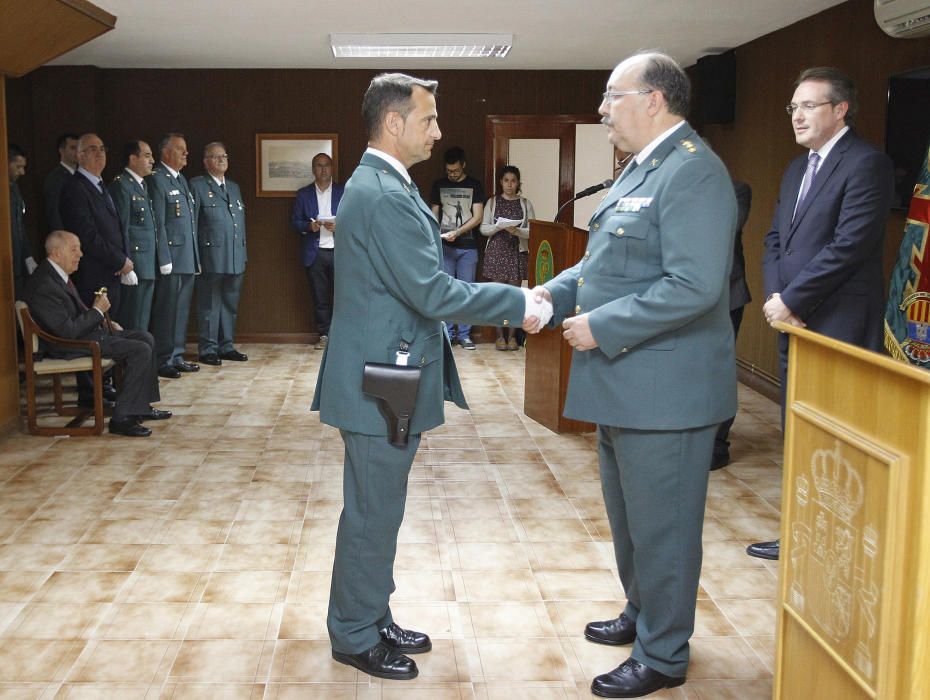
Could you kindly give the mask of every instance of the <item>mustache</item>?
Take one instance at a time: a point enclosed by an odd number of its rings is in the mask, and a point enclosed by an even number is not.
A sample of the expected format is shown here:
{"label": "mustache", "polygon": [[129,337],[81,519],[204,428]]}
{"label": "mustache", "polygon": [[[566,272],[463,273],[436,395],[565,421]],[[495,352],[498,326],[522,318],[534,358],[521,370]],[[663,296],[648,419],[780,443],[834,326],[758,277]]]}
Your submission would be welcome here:
{"label": "mustache", "polygon": [[600,121],[601,124],[605,126],[612,127],[613,125],[612,121],[606,116],[604,116]]}

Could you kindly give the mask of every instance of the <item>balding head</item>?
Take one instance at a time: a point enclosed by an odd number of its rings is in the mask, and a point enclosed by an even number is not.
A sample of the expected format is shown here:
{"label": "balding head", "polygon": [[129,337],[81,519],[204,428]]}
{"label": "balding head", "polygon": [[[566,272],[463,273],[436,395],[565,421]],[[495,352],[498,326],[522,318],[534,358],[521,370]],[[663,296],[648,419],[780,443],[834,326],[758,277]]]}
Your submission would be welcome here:
{"label": "balding head", "polygon": [[80,241],[76,235],[70,232],[62,230],[56,230],[48,234],[45,241],[45,248],[48,258],[59,266],[69,276],[77,270],[82,255]]}

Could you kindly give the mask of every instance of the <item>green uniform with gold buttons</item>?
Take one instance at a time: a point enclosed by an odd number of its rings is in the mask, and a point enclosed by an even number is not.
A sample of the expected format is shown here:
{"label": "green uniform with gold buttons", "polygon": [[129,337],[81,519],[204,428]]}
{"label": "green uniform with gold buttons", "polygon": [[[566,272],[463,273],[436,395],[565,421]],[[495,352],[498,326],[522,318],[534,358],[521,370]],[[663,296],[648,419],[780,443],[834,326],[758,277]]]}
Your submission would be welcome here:
{"label": "green uniform with gold buttons", "polygon": [[621,580],[628,600],[624,613],[637,624],[631,657],[672,678],[686,676],[701,562],[701,536],[712,447],[718,423],[736,414],[736,380],[733,330],[729,315],[729,278],[737,216],[736,198],[727,169],[684,121],[635,166],[622,173],[590,219],[588,249],[579,262],[544,285],[552,295],[555,325],[568,316],[586,314],[597,348],[574,352],[564,411],[566,417],[598,424],[601,483]]}
{"label": "green uniform with gold buttons", "polygon": [[139,285],[124,285],[121,291],[120,313],[116,320],[127,330],[149,330],[155,284],[160,266],[171,262],[167,241],[163,236],[159,238],[147,187],[125,170],[114,178],[108,189],[117,209],[124,237],[128,242],[129,256],[133,263]]}
{"label": "green uniform with gold buttons", "polygon": [[[408,474],[422,433],[443,424],[445,399],[467,408],[442,318],[490,326],[521,325],[525,308],[523,292],[513,286],[492,283],[476,284],[457,280],[444,273],[438,224],[414,185],[376,154],[367,152],[347,184],[339,209],[334,313],[327,346],[318,375],[312,410],[319,410],[321,421],[340,429],[346,448],[344,471],[344,506],[338,529],[327,626],[334,651],[353,654],[367,650],[380,641],[379,631],[393,621],[389,604],[398,531],[403,519]],[[406,361],[422,370],[407,448],[394,447],[389,443],[387,425],[374,398],[361,393],[365,362],[396,363],[398,350],[407,352]]]}
{"label": "green uniform with gold buttons", "polygon": [[198,351],[200,355],[221,354],[234,350],[233,339],[242,282],[247,260],[245,210],[239,185],[226,177],[222,187],[210,174],[190,179],[190,186],[194,199],[194,214],[197,222],[198,240],[202,273],[196,279],[196,305],[198,320]]}

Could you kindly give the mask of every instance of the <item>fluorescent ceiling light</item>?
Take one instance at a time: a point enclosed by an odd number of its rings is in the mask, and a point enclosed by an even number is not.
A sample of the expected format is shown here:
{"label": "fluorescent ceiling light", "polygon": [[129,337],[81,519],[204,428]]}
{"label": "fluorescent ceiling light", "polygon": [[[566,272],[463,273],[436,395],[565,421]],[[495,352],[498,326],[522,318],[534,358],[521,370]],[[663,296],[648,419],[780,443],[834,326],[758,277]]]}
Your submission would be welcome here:
{"label": "fluorescent ceiling light", "polygon": [[331,46],[335,58],[504,58],[511,49],[513,34],[388,34],[331,34]]}

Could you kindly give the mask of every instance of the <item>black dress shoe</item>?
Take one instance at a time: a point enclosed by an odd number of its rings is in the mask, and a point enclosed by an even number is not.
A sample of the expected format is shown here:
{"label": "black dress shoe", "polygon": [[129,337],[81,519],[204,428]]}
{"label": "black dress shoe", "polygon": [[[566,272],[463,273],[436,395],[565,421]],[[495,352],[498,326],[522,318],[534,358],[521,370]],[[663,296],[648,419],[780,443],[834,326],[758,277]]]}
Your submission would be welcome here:
{"label": "black dress shoe", "polygon": [[187,362],[182,360],[174,366],[180,371],[190,373],[199,371],[200,367],[196,364]]}
{"label": "black dress shoe", "polygon": [[219,357],[224,360],[237,361],[242,362],[248,360],[248,356],[234,349],[220,354]]}
{"label": "black dress shoe", "polygon": [[399,652],[407,654],[413,654],[429,652],[432,646],[429,636],[424,633],[404,629],[399,627],[396,623],[392,623],[387,627],[379,631],[381,638]]}
{"label": "black dress shoe", "polygon": [[166,378],[178,378],[182,375],[179,369],[170,365],[164,365],[158,369],[158,376]]}
{"label": "black dress shoe", "polygon": [[358,654],[346,654],[332,650],[332,658],[341,663],[354,667],[371,676],[394,680],[409,680],[417,677],[418,671],[416,664],[413,660],[398,651],[387,642],[381,641],[366,651]]}
{"label": "black dress shoe", "polygon": [[632,698],[644,696],[664,688],[670,688],[682,685],[685,681],[685,677],[677,677],[667,676],[631,658],[611,672],[597,676],[592,682],[591,689],[593,694],[600,697],[617,698]]}
{"label": "black dress shoe", "polygon": [[[77,406],[81,408],[94,409],[94,398],[92,397],[78,397]],[[104,410],[115,408],[115,401],[111,400],[104,396],[102,401],[102,405]]]}
{"label": "black dress shoe", "polygon": [[201,363],[213,366],[222,366],[222,361],[217,354],[213,353],[198,356]]}
{"label": "black dress shoe", "polygon": [[152,407],[150,407],[148,412],[138,415],[137,417],[140,422],[151,420],[164,420],[172,418],[172,412],[167,410],[162,410]]}
{"label": "black dress shoe", "polygon": [[151,435],[151,430],[141,425],[135,417],[127,417],[123,418],[111,418],[108,429],[110,433],[131,437],[147,437]]}
{"label": "black dress shoe", "polygon": [[611,620],[590,622],[586,626],[584,634],[585,638],[592,642],[609,645],[625,645],[630,644],[636,639],[636,623],[622,612],[619,617]]}
{"label": "black dress shoe", "polygon": [[780,540],[762,542],[749,545],[746,550],[748,555],[758,558],[770,560],[779,560]]}

